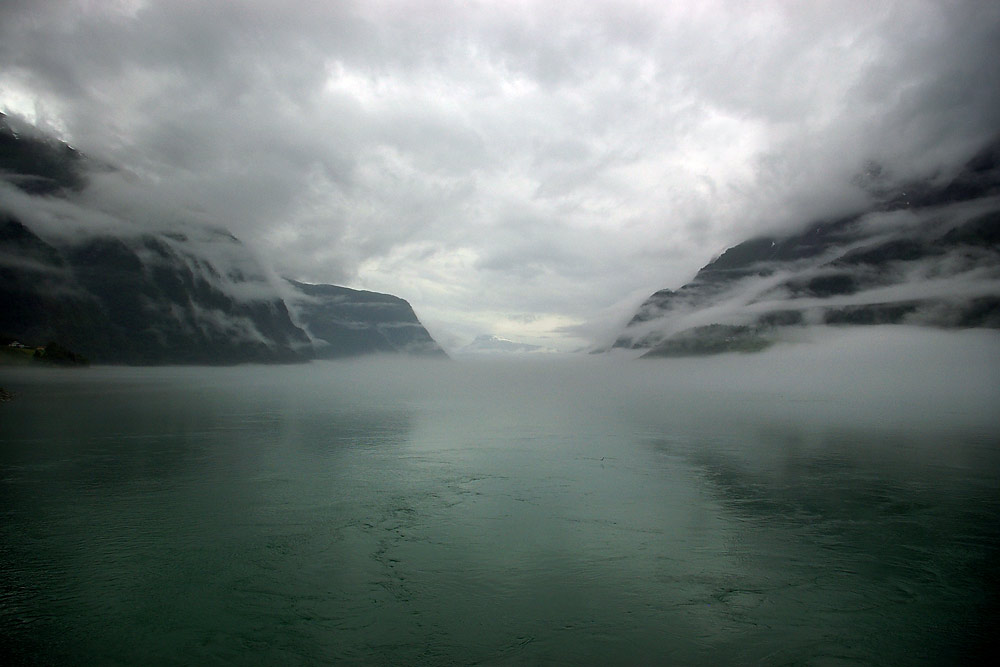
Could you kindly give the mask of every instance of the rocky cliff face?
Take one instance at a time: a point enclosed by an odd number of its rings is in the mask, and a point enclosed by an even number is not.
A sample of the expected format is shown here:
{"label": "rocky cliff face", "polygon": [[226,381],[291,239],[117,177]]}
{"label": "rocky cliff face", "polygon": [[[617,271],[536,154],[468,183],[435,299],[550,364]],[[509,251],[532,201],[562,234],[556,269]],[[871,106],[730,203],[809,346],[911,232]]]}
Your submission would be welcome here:
{"label": "rocky cliff face", "polygon": [[[283,295],[289,290],[236,238],[225,230],[181,222],[159,231],[92,210],[78,194],[87,189],[88,159],[68,146],[32,131],[16,132],[0,114],[0,335],[38,345],[54,340],[97,363],[152,364],[226,364],[248,362],[284,362],[385,351],[442,354],[406,302],[395,297],[328,286],[295,284],[294,313],[310,333],[295,323]],[[47,214],[46,224],[35,225],[29,218]]]}
{"label": "rocky cliff face", "polygon": [[321,284],[309,284],[288,280],[296,294],[288,301],[297,318],[314,341],[316,358],[329,358],[376,353],[402,353],[422,356],[441,357],[447,356],[418,320],[409,302],[391,295]]}
{"label": "rocky cliff face", "polygon": [[701,269],[692,281],[675,290],[665,289],[654,293],[642,304],[613,346],[646,351],[653,357],[764,349],[788,328],[812,324],[838,325],[907,324],[943,327],[1000,327],[1000,144],[993,144],[951,176],[921,183],[912,183],[879,193],[879,201],[871,209],[839,219],[814,222],[793,235],[754,238],[731,248]]}
{"label": "rocky cliff face", "polygon": [[[308,358],[310,343],[305,333],[292,322],[284,302],[235,238],[211,231],[200,245],[220,245],[244,259],[242,269],[257,269],[249,274],[197,252],[186,235],[146,233],[132,237],[92,236],[75,243],[47,243],[17,220],[8,216],[0,222],[0,330],[7,336],[40,343],[54,340],[98,363],[152,364],[173,363],[210,364],[295,361]],[[246,298],[234,296],[242,289]]]}

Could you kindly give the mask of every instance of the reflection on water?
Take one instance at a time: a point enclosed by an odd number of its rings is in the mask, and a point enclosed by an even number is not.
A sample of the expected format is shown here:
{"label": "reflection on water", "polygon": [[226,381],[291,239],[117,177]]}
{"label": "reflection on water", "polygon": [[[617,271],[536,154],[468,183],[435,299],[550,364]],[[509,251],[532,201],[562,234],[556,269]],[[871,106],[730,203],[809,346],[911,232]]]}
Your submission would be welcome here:
{"label": "reflection on water", "polygon": [[[761,624],[774,629],[767,661],[798,663],[806,657],[824,656],[866,664],[872,662],[946,664],[985,647],[997,623],[995,568],[1000,535],[995,519],[999,508],[995,458],[989,468],[952,467],[935,461],[906,459],[918,434],[898,435],[843,431],[829,434],[765,429],[744,441],[759,454],[771,448],[770,456],[755,459],[723,447],[704,447],[690,455],[713,490],[727,519],[727,560],[733,567],[720,581],[718,595],[722,613],[739,632],[737,644],[758,633]],[[948,447],[995,450],[995,442],[948,442]]]}
{"label": "reflection on water", "polygon": [[410,368],[374,363],[262,369],[103,369],[4,376],[18,400],[0,407],[0,627],[15,662],[313,663],[350,661],[399,664],[644,663],[713,664],[933,664],[961,661],[987,648],[997,622],[998,464],[996,426],[981,409],[949,405],[942,420],[874,407],[863,417],[852,405],[800,393],[792,398],[686,381],[678,364],[642,368],[439,364]]}

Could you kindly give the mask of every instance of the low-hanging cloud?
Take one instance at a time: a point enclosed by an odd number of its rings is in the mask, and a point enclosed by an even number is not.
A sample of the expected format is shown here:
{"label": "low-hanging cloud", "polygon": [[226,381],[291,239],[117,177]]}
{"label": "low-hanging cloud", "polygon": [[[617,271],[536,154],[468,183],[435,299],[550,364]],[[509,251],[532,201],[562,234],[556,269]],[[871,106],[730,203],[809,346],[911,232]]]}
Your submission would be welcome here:
{"label": "low-hanging cloud", "polygon": [[[756,3],[531,3],[397,2],[381,3],[173,2],[136,0],[118,3],[7,2],[0,11],[0,109],[23,117],[137,178],[153,195],[134,196],[135,211],[178,209],[190,218],[224,227],[265,254],[280,273],[314,282],[331,282],[398,294],[411,302],[434,336],[463,343],[486,331],[565,348],[593,341],[607,329],[607,317],[625,313],[655,289],[682,284],[715,254],[747,237],[860,207],[867,195],[850,182],[866,162],[876,161],[892,181],[932,175],[964,160],[1000,128],[1000,5],[975,1]],[[93,184],[87,196],[127,199],[110,180]],[[535,316],[533,328],[516,324],[525,315]]]}

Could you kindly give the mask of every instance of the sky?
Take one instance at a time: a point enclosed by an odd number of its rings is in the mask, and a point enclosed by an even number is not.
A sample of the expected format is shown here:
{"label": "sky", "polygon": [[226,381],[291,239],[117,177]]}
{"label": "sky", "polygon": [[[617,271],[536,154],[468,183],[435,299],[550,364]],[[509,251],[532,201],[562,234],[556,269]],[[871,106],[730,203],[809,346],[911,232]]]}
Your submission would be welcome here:
{"label": "sky", "polygon": [[721,251],[756,234],[783,230],[863,206],[865,194],[851,182],[873,160],[897,181],[945,172],[996,134],[1000,121],[1000,3],[975,0],[676,2],[447,1],[283,2],[274,1],[6,0],[0,5],[0,110],[52,132],[89,156],[114,165],[150,194],[150,208],[226,227],[286,277],[391,293],[407,299],[432,335],[449,350],[488,334],[568,352],[612,339],[643,300],[657,289],[678,287]]}

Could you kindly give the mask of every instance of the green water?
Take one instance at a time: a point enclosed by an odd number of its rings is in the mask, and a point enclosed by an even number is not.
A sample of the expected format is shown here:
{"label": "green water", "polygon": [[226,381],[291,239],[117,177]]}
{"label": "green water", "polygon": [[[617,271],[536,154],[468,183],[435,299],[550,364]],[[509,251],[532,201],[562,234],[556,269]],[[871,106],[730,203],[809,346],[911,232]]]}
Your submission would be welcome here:
{"label": "green water", "polygon": [[901,404],[778,384],[758,391],[727,385],[724,365],[706,378],[683,364],[617,368],[611,364],[430,364],[401,368],[382,362],[266,368],[95,369],[0,374],[17,398],[0,406],[0,623],[7,664],[938,664],[961,663],[991,648],[998,621],[1000,433],[989,408],[996,395],[908,393]]}

